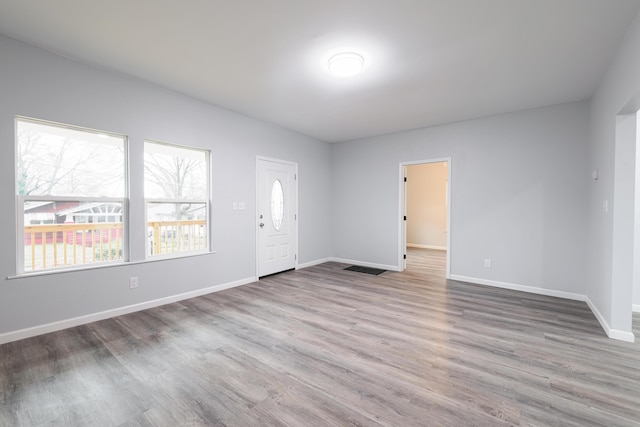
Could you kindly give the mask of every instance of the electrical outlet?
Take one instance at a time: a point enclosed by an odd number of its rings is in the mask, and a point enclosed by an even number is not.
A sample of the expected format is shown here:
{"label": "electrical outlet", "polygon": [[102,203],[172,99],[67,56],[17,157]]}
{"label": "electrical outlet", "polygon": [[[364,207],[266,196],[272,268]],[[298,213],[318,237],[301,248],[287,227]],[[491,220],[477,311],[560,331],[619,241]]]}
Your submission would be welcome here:
{"label": "electrical outlet", "polygon": [[129,281],[129,285],[130,289],[133,289],[138,287],[139,282],[138,277],[131,277]]}
{"label": "electrical outlet", "polygon": [[487,268],[491,268],[491,259],[485,259],[484,262],[484,267]]}

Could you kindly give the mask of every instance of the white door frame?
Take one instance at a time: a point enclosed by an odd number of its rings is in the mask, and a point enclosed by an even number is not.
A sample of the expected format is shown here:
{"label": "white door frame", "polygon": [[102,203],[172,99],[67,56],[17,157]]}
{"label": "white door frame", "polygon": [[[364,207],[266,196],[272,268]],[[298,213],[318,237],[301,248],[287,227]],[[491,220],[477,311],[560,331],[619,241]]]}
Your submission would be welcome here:
{"label": "white door frame", "polygon": [[405,225],[406,205],[407,198],[406,195],[406,188],[404,179],[407,166],[432,163],[447,162],[448,166],[447,207],[447,237],[446,266],[446,278],[450,279],[451,274],[450,267],[451,245],[451,216],[452,206],[451,202],[452,176],[452,164],[451,157],[438,158],[414,161],[401,162],[399,165],[399,212],[398,233],[399,237],[398,248],[398,265],[400,271],[404,271],[406,267],[404,256],[406,252],[406,229]]}
{"label": "white door frame", "polygon": [[294,166],[296,178],[293,185],[293,190],[295,194],[295,204],[294,208],[295,222],[295,237],[292,242],[295,248],[295,268],[297,268],[299,262],[298,255],[298,181],[297,177],[298,173],[298,164],[294,162],[262,156],[256,156],[255,175],[256,179],[255,186],[256,190],[255,195],[255,220],[254,224],[255,240],[255,275],[256,281],[258,281],[260,272],[259,264],[260,260],[260,238],[258,229],[258,225],[260,221],[259,216],[259,196],[260,186],[259,165],[260,161],[266,161],[284,164]]}

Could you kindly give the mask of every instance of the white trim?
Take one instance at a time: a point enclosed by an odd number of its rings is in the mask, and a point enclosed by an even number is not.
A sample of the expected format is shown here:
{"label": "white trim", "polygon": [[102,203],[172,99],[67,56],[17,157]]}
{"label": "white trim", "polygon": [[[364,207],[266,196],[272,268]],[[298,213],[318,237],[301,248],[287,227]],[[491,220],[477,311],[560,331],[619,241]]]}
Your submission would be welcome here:
{"label": "white trim", "polygon": [[117,133],[98,129],[85,126],[68,124],[54,121],[46,120],[25,116],[20,115],[16,115],[14,119],[16,121],[30,122],[30,123],[38,125],[44,125],[48,126],[53,127],[63,128],[68,130],[84,132],[96,134],[103,134],[111,137],[118,138],[127,138],[127,136],[122,134]]}
{"label": "white trim", "polygon": [[302,269],[322,264],[328,262],[332,261],[332,258],[322,258],[324,259],[320,259],[309,262],[304,263],[296,265],[296,270]]}
{"label": "white trim", "polygon": [[400,271],[405,271],[407,267],[406,247],[407,243],[407,207],[408,200],[407,195],[407,190],[408,186],[407,184],[408,166],[404,165],[401,165],[402,176],[401,177],[401,184],[402,192],[400,196],[400,200],[402,212],[400,213],[401,217],[401,240],[399,257],[400,259]]}
{"label": "white trim", "polygon": [[451,279],[451,221],[452,203],[451,199],[452,177],[452,156],[446,157],[412,161],[400,162],[399,167],[399,204],[398,217],[399,221],[398,230],[398,266],[393,271],[404,271],[404,256],[406,248],[406,230],[403,228],[406,203],[405,185],[404,181],[405,173],[405,167],[415,165],[433,163],[446,162],[448,171],[447,180],[447,227],[446,258],[446,268],[445,275],[446,279]]}
{"label": "white trim", "polygon": [[572,293],[542,288],[523,285],[519,285],[505,282],[495,281],[459,275],[452,275],[451,280],[461,281],[476,284],[488,286],[519,291],[536,294],[561,298],[579,301],[586,301],[586,295]]}
{"label": "white trim", "polygon": [[586,295],[571,293],[515,284],[457,275],[452,275],[451,280],[461,281],[476,284],[501,288],[549,296],[562,298],[566,299],[586,302],[588,306],[600,324],[606,334],[609,338],[633,343],[635,338],[633,333],[614,329],[610,327],[604,317]]}
{"label": "white trim", "polygon": [[294,166],[298,166],[297,162],[279,159],[265,156],[257,155],[255,160],[260,160],[289,165]]}
{"label": "white trim", "polygon": [[145,203],[150,204],[206,204],[208,199],[186,199],[154,198],[145,198]]}
{"label": "white trim", "polygon": [[614,329],[610,329],[609,331],[606,331],[609,338],[618,340],[631,343],[635,343],[635,337],[633,333]]}
{"label": "white trim", "polygon": [[298,269],[299,232],[299,190],[298,181],[299,168],[297,162],[283,160],[257,155],[255,166],[255,221],[255,255],[255,275],[259,281],[260,271],[260,244],[258,226],[259,220],[260,194],[260,186],[259,165],[261,161],[265,161],[293,166],[295,169],[294,186],[293,190],[295,194],[295,205],[294,209],[295,225],[295,240],[294,244],[295,250],[294,269]]}
{"label": "white trim", "polygon": [[257,277],[250,277],[244,279],[212,286],[210,287],[184,293],[149,301],[127,306],[55,322],[0,334],[0,344],[2,344],[56,331],[118,316],[188,299],[236,287],[256,282]]}
{"label": "white trim", "polygon": [[411,243],[407,243],[406,246],[409,247],[423,249],[430,249],[446,251],[448,247],[444,246],[427,245],[421,244]]}
{"label": "white trim", "polygon": [[[147,151],[147,146],[163,146],[178,150],[189,151],[197,151],[205,155],[206,173],[207,186],[206,197],[202,199],[183,199],[161,198],[147,198],[145,193],[144,202],[144,212],[145,224],[149,223],[148,214],[148,208],[150,204],[204,204],[206,227],[206,249],[202,251],[187,251],[187,253],[195,253],[193,252],[206,253],[211,252],[213,247],[213,223],[211,214],[212,210],[213,191],[211,183],[212,177],[211,159],[212,151],[208,149],[164,142],[146,138],[143,142],[144,155]],[[171,259],[175,253],[154,255],[150,253],[150,249],[151,243],[148,237],[145,237],[144,250],[144,259]],[[146,157],[144,161],[146,164]]]}
{"label": "white trim", "polygon": [[88,197],[58,196],[42,195],[44,196],[30,195],[17,195],[18,198],[24,201],[41,201],[56,202],[60,201],[67,202],[98,203],[122,203],[127,197]]}
{"label": "white trim", "polygon": [[[105,265],[126,263],[130,258],[129,229],[129,201],[127,197],[120,198],[108,197],[72,197],[17,195],[15,207],[16,217],[16,272],[15,276],[20,277],[38,273],[54,271],[70,271],[80,265],[88,268]],[[24,229],[24,211],[25,203],[30,201],[69,202],[92,203],[108,203],[121,204],[121,213],[120,211],[123,243],[122,241],[122,259],[113,262],[107,261],[95,261],[89,264],[79,264],[68,266],[43,268],[34,270],[25,271],[25,249],[24,234],[19,231]],[[86,225],[87,230],[91,228],[92,223],[74,223],[74,225]],[[125,175],[125,183],[128,183],[127,178]]]}
{"label": "white trim", "polygon": [[640,304],[636,304],[632,305],[632,312],[636,313],[640,313]]}
{"label": "white trim", "polygon": [[71,273],[79,271],[93,270],[116,267],[136,265],[145,264],[177,259],[208,255],[214,255],[218,253],[215,251],[210,251],[208,252],[189,252],[167,258],[155,258],[136,261],[132,261],[126,262],[122,261],[106,263],[86,264],[79,265],[73,268],[55,269],[40,270],[23,274],[18,276],[7,276],[5,280],[12,280],[37,276]]}
{"label": "white trim", "polygon": [[392,271],[401,271],[399,266],[388,265],[373,263],[362,261],[352,260],[340,258],[330,258],[329,261],[347,264],[382,269]]}
{"label": "white trim", "polygon": [[633,343],[635,340],[634,334],[631,332],[627,332],[611,328],[606,320],[589,298],[587,296],[586,301],[587,304],[598,321],[606,334],[609,338],[623,341]]}

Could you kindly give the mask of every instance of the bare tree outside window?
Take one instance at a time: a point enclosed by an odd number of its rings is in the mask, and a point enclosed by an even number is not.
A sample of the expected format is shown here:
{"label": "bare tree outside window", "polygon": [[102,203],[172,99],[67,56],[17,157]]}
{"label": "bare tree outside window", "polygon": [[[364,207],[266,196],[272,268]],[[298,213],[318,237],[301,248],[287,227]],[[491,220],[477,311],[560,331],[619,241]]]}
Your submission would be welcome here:
{"label": "bare tree outside window", "polygon": [[154,142],[145,141],[145,198],[147,202],[147,217],[149,233],[148,255],[158,255],[206,250],[208,246],[209,163],[207,151]]}
{"label": "bare tree outside window", "polygon": [[66,125],[61,125],[30,119],[16,118],[16,191],[19,209],[23,213],[18,218],[19,226],[24,232],[24,238],[18,240],[19,273],[124,260],[123,226],[126,194],[125,137]]}
{"label": "bare tree outside window", "polygon": [[78,196],[91,197],[95,196],[112,197],[120,197],[124,195],[124,160],[122,139],[85,133],[73,130],[53,128],[30,122],[17,122],[17,183],[19,195]]}
{"label": "bare tree outside window", "polygon": [[[155,152],[148,149],[145,153],[145,194],[147,198],[154,198],[174,200],[201,199],[206,198],[206,182],[207,168],[205,156],[200,152],[198,158],[184,157]],[[175,219],[183,219],[191,207],[190,203],[176,204]]]}

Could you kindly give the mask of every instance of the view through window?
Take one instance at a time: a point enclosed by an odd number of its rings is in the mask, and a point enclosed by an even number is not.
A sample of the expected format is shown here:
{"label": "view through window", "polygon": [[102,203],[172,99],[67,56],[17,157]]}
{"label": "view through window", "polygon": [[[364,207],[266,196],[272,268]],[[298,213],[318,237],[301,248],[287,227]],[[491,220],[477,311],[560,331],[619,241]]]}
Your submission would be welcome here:
{"label": "view through window", "polygon": [[24,231],[18,242],[18,273],[46,270],[88,264],[123,261],[125,254],[123,223],[125,219],[126,199],[125,137],[91,130],[28,119],[18,118],[16,122],[16,189],[18,201],[18,227]]}
{"label": "view through window", "polygon": [[209,151],[149,141],[145,141],[144,165],[146,212],[148,233],[147,256],[166,256],[208,251],[209,242]]}

